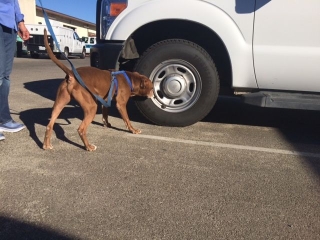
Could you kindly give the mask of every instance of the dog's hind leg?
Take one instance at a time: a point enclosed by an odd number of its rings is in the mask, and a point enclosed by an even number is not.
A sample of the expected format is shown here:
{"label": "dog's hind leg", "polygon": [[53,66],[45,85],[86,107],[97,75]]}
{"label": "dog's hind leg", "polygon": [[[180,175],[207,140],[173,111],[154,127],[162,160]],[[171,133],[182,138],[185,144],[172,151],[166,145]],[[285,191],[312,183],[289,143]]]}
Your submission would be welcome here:
{"label": "dog's hind leg", "polygon": [[45,136],[43,144],[43,149],[47,150],[48,149],[53,149],[53,147],[51,143],[51,138],[53,127],[54,124],[59,115],[66,104],[70,102],[71,98],[70,96],[65,89],[60,88],[58,91],[55,103],[54,104],[51,116],[49,123],[46,128]]}
{"label": "dog's hind leg", "polygon": [[109,127],[110,129],[111,125],[108,121],[108,115],[109,109],[104,106],[102,106],[102,121],[105,127]]}
{"label": "dog's hind leg", "polygon": [[[81,104],[82,109],[83,107],[84,114],[84,118],[78,129],[78,133],[87,151],[95,151],[97,147],[94,145],[89,143],[87,136],[87,129],[89,125],[93,120],[96,114],[97,109],[97,105],[95,102],[94,104],[90,103],[88,104]],[[80,102],[83,103],[83,102],[84,101]]]}

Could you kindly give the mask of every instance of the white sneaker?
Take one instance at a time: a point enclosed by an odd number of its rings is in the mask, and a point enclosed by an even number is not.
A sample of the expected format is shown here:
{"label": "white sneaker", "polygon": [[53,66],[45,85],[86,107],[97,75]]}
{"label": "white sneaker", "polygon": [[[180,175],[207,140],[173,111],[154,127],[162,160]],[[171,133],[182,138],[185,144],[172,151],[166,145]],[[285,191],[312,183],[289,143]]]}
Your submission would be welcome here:
{"label": "white sneaker", "polygon": [[12,121],[9,121],[3,124],[0,124],[0,131],[3,132],[13,132],[11,133],[17,132],[25,128],[25,126],[23,124],[15,122],[16,121],[10,120]]}

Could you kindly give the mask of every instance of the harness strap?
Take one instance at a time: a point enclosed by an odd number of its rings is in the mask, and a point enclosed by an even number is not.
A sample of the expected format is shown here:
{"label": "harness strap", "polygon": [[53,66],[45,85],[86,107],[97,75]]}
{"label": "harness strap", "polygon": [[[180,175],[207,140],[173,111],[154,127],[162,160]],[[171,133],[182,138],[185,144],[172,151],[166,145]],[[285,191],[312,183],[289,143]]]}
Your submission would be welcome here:
{"label": "harness strap", "polygon": [[125,71],[118,71],[114,72],[111,72],[111,75],[112,77],[110,89],[108,95],[108,99],[107,103],[110,107],[113,95],[113,90],[115,87],[115,95],[117,95],[118,89],[118,84],[117,75],[122,74],[124,76],[130,87],[131,91],[133,91],[133,87],[131,82],[128,76]]}
{"label": "harness strap", "polygon": [[117,72],[113,72],[111,73],[113,80],[116,80],[116,76],[120,74],[124,75],[124,76],[130,87],[131,91],[133,91],[133,87],[131,82],[128,76],[125,71],[115,71]]}

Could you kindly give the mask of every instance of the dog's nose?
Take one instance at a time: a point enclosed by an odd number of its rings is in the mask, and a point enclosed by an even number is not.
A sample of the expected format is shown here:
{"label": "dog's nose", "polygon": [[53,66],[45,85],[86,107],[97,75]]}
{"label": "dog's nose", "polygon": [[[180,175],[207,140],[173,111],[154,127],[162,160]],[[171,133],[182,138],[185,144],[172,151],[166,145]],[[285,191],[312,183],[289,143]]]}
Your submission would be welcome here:
{"label": "dog's nose", "polygon": [[154,93],[152,89],[147,96],[149,98],[150,98],[154,97]]}

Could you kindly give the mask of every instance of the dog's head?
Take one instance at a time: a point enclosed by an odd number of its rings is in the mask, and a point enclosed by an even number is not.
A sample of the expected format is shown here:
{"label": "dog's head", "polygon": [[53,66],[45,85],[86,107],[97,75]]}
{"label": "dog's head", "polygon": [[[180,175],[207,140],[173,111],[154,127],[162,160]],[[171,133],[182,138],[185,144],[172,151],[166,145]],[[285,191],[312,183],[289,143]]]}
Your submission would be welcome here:
{"label": "dog's head", "polygon": [[138,96],[142,96],[150,98],[154,96],[153,88],[153,84],[151,80],[147,77],[138,73],[139,72],[133,72],[131,76],[131,78],[133,85],[134,90],[134,95]]}

